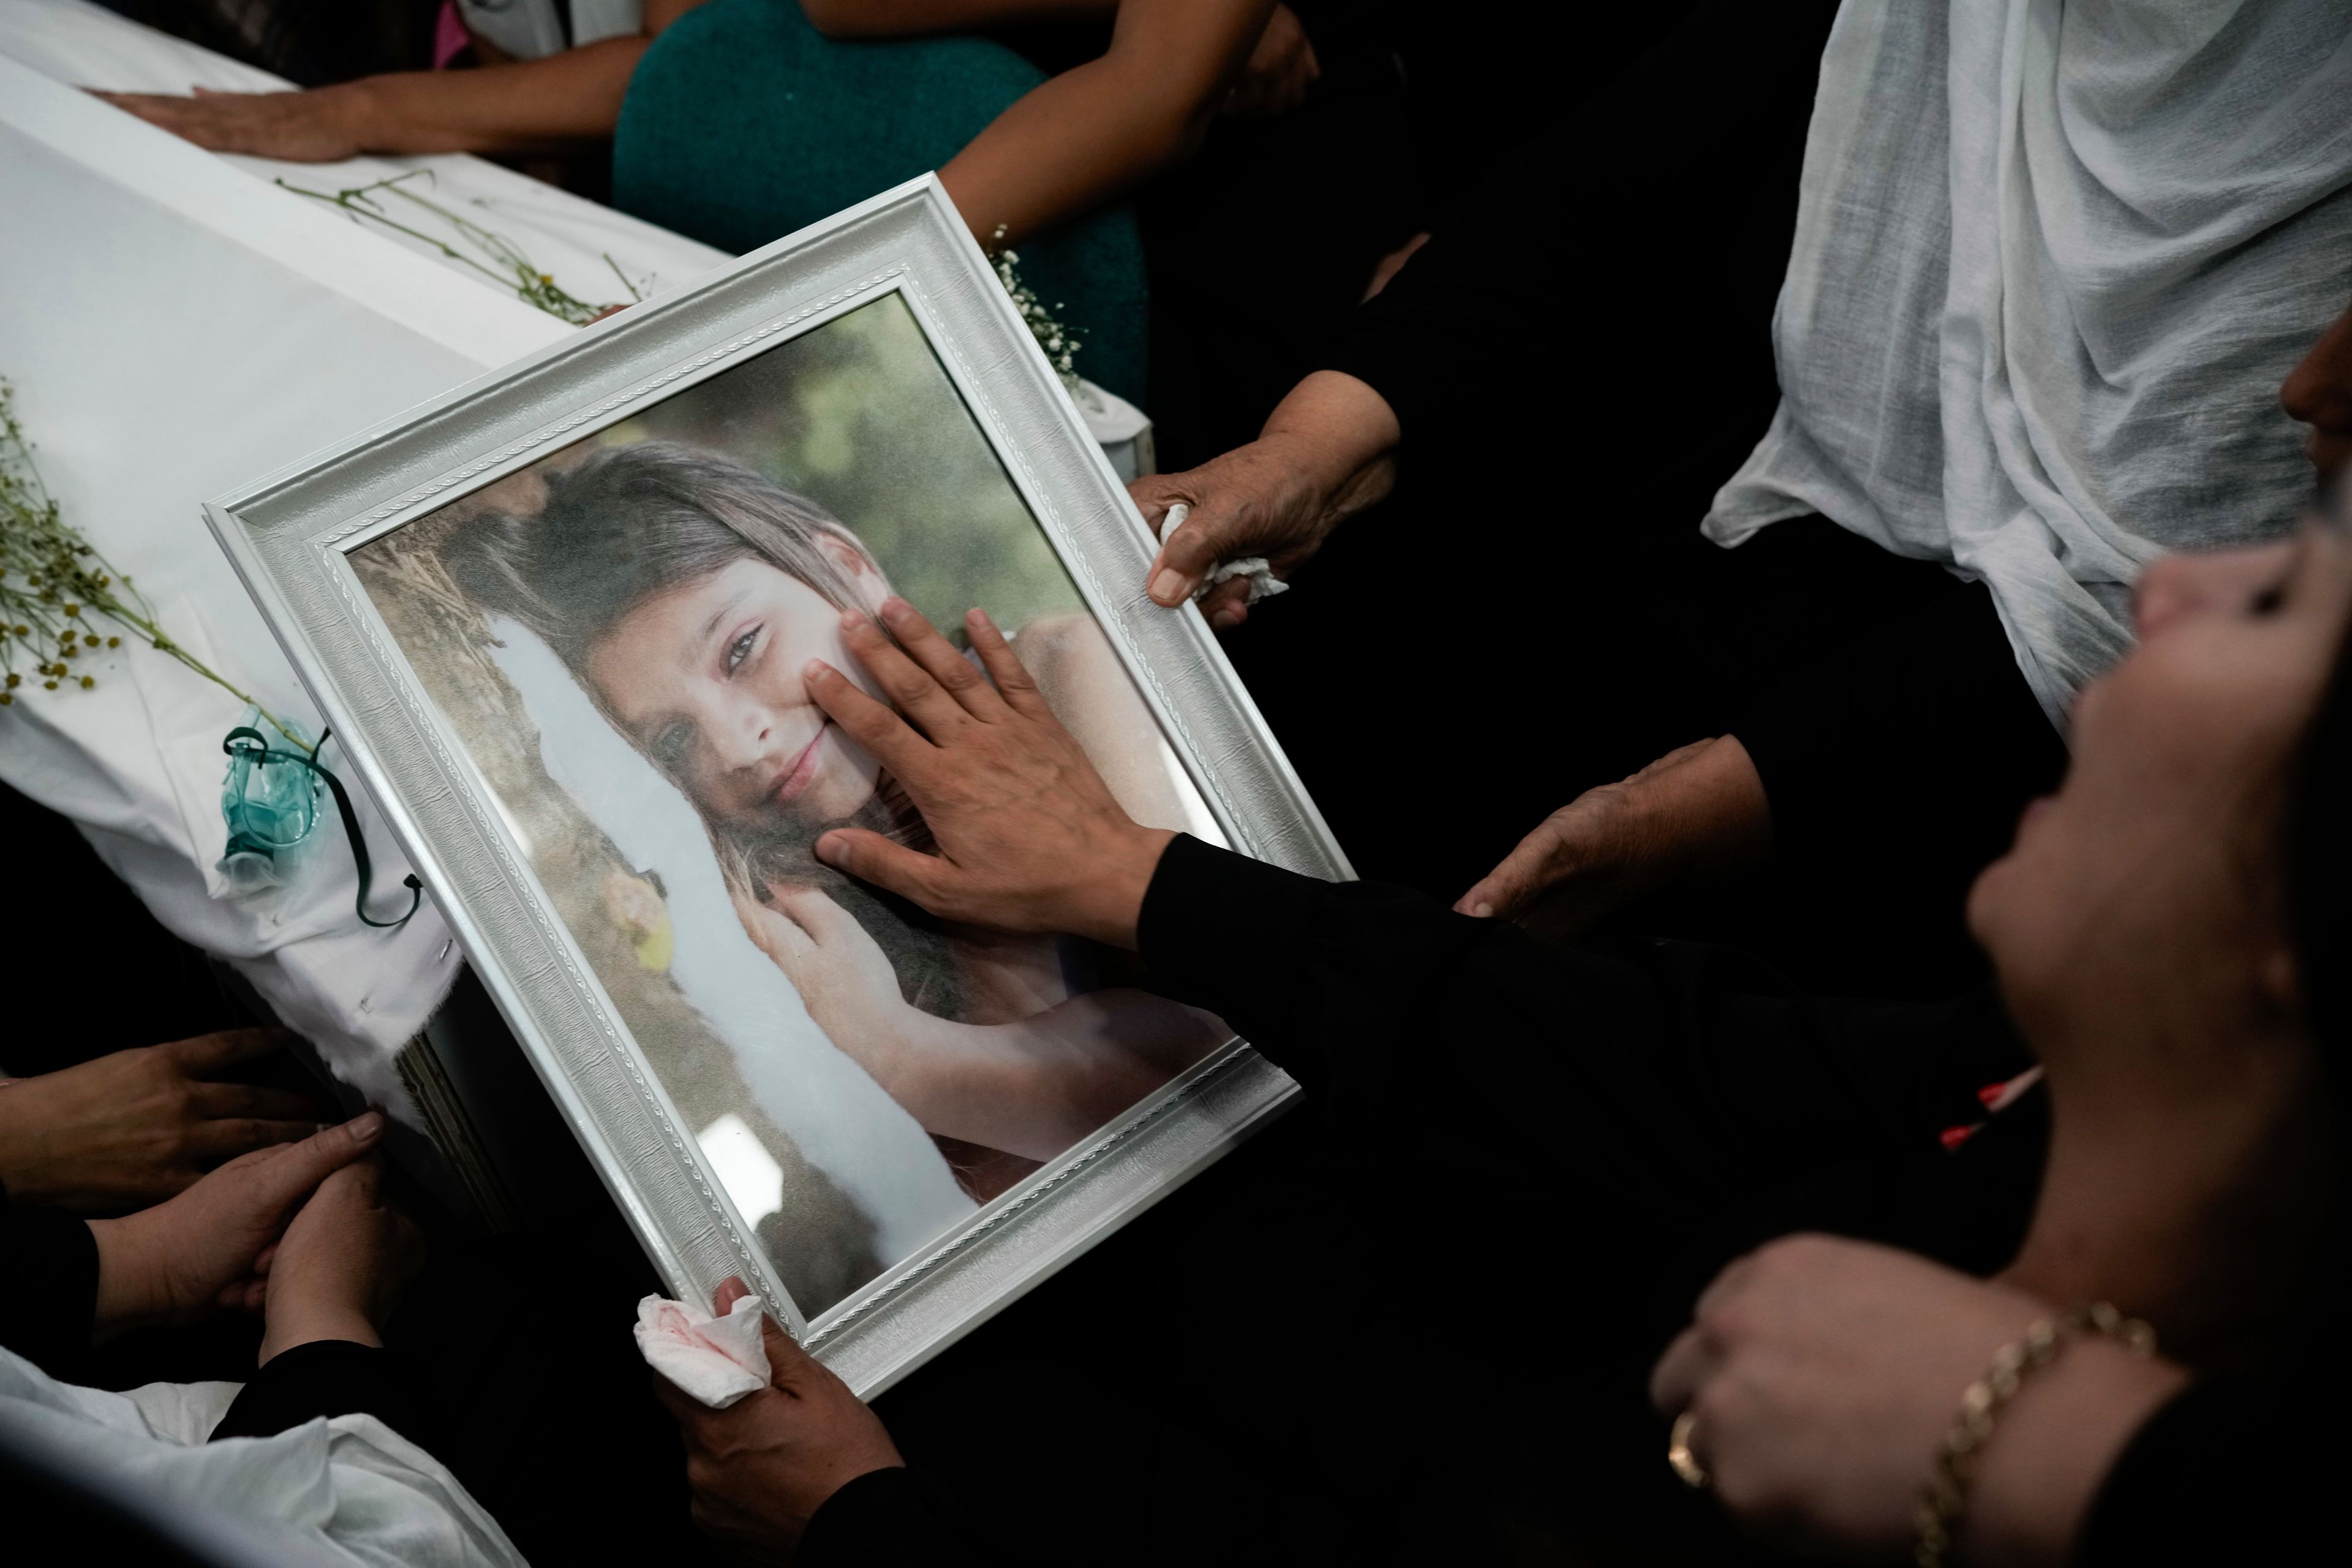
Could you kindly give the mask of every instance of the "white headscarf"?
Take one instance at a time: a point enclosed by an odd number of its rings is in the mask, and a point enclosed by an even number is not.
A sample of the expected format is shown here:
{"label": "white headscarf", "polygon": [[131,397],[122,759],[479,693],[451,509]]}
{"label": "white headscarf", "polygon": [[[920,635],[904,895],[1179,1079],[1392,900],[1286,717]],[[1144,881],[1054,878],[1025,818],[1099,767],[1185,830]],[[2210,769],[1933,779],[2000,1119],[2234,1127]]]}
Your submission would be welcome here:
{"label": "white headscarf", "polygon": [[1805,160],[1797,236],[1773,326],[1782,402],[1765,439],[1717,498],[1704,530],[1730,545],[1774,521],[1814,510],[1902,555],[1942,561],[1990,585],[2024,674],[2055,724],[2076,691],[2129,647],[2128,592],[2141,564],[2162,552],[2260,540],[2288,529],[2312,488],[2299,429],[2277,405],[2280,381],[2352,296],[2352,0],[1846,0],[1828,41]]}

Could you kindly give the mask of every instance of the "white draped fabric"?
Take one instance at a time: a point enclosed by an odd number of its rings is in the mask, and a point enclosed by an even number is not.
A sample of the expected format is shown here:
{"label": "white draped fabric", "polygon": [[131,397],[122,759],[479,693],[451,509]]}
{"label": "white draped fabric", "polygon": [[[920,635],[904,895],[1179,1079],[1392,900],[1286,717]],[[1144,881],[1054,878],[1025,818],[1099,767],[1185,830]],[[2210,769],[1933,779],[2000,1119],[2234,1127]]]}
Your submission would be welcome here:
{"label": "white draped fabric", "polygon": [[[471,157],[364,161],[320,168],[210,155],[77,90],[77,85],[163,91],[278,87],[274,79],[76,0],[0,0],[0,373],[12,381],[45,478],[66,513],[156,602],[166,627],[215,669],[316,731],[318,721],[283,655],[199,517],[199,505],[572,331],[453,262],[273,186],[276,176],[333,190],[419,167],[433,171],[436,196],[511,237],[577,296],[598,300],[620,293],[606,252],[634,277],[676,286],[724,261],[721,254]],[[243,711],[239,702],[163,657],[129,646],[93,662],[97,689],[52,694],[26,688],[0,716],[0,779],[72,820],[168,929],[234,964],[288,1024],[313,1040],[340,1076],[398,1114],[408,1107],[392,1061],[446,993],[460,959],[430,902],[400,931],[366,931],[352,917],[355,879],[340,823],[327,816],[292,886],[237,899],[212,868],[224,851],[221,737]],[[353,792],[375,860],[379,907],[391,905],[408,867],[361,791]]]}
{"label": "white draped fabric", "polygon": [[[235,1384],[152,1384],[123,1394],[58,1383],[12,1352],[0,1348],[0,1423],[14,1446],[36,1452],[79,1479],[136,1501],[235,1550],[234,1560],[320,1568],[525,1568],[524,1561],[493,1519],[436,1459],[370,1415],[318,1418],[270,1437],[205,1441],[240,1387]],[[53,1542],[51,1561],[74,1561],[65,1542]]]}
{"label": "white draped fabric", "polygon": [[2281,379],[2352,295],[2352,4],[2340,0],[1846,0],[1827,46],[1804,167],[1798,231],[1773,329],[1783,401],[1763,442],[1717,498],[1705,531],[1733,545],[1771,521],[1813,510],[1901,555],[1945,562],[1990,585],[2027,680],[2061,729],[2073,695],[2129,647],[2128,592],[2141,564],[2162,552],[2258,540],[2289,528],[2312,485],[2298,428],[2277,406]]}

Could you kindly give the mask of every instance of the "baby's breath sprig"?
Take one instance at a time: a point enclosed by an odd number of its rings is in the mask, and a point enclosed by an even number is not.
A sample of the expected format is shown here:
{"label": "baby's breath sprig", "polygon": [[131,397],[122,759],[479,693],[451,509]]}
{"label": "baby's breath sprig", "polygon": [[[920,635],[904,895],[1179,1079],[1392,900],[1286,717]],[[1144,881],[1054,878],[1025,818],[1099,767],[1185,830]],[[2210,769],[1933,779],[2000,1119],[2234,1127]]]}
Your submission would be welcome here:
{"label": "baby's breath sprig", "polygon": [[[1076,392],[1080,379],[1074,369],[1075,355],[1083,346],[1079,331],[1062,323],[1017,273],[1018,253],[1002,246],[1009,228],[1001,223],[992,234],[989,255],[997,277],[1053,366],[1072,394]],[[1066,308],[1059,303],[1053,310]]]}
{"label": "baby's breath sprig", "polygon": [[29,660],[30,677],[49,691],[94,688],[98,679],[81,664],[100,649],[121,647],[122,634],[99,630],[98,620],[110,622],[256,708],[271,725],[307,752],[312,748],[250,696],[205,666],[163,631],[149,601],[101,553],[66,521],[35,466],[33,448],[15,411],[13,385],[0,377],[0,706],[12,705],[28,677],[18,666]]}
{"label": "baby's breath sprig", "polygon": [[[279,177],[275,183],[289,192],[334,205],[356,217],[404,234],[478,271],[502,287],[511,288],[523,301],[573,326],[585,326],[618,307],[619,302],[593,303],[578,299],[558,286],[551,274],[541,271],[514,241],[404,187],[404,182],[420,178],[432,184],[432,171],[422,169],[331,193],[293,184]],[[459,240],[480,254],[467,254],[446,240],[396,220],[379,196],[396,197],[447,225]],[[607,252],[604,258],[636,303],[645,297]]]}

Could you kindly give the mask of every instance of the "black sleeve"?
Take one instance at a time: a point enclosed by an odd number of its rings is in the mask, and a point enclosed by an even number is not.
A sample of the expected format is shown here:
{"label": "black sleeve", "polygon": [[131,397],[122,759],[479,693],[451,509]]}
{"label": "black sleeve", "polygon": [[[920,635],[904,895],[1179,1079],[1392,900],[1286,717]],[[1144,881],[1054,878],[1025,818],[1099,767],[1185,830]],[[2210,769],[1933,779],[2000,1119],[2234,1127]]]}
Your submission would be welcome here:
{"label": "black sleeve", "polygon": [[981,1546],[961,1525],[954,1512],[922,1473],[903,1467],[873,1471],[851,1480],[827,1499],[810,1521],[793,1560],[799,1568],[974,1568],[1004,1561]]}
{"label": "black sleeve", "polygon": [[1323,883],[1178,836],[1163,856],[1140,911],[1138,942],[1154,989],[1214,1012],[1306,1086],[1319,1115],[1346,1124],[1345,1144],[1391,1166],[1402,1149],[1494,1195],[1495,1225],[1551,1226],[1612,1205],[1664,1222],[1717,1209],[1726,1190],[1803,1176],[1832,1159],[1864,1157],[1898,1143],[1933,1149],[1942,1130],[1983,1120],[1978,1090],[2023,1070],[2032,1061],[1987,994],[1936,1005],[1843,1002],[1806,995],[1759,962],[1718,948],[1642,940],[1601,950],[1539,947],[1510,922],[1459,916],[1416,891],[1367,883]]}
{"label": "black sleeve", "polygon": [[[1759,690],[1731,726],[1758,769],[1772,814],[1777,852],[1792,860],[1827,865],[1884,858],[1891,847],[1908,859],[1902,868],[1939,903],[1957,910],[1976,871],[2005,850],[2023,802],[2054,787],[2065,766],[2066,750],[2022,674],[1990,592],[1983,584],[1953,583],[1949,590],[1889,621],[1861,615],[1828,654],[1779,676]],[[1949,826],[1930,836],[1905,826],[1924,822]]]}
{"label": "black sleeve", "polygon": [[2307,1374],[2263,1373],[2214,1378],[2193,1385],[2153,1415],[2126,1448],[2100,1491],[2076,1546],[2075,1562],[2086,1568],[2155,1563],[2287,1563],[2306,1560],[2309,1543],[2332,1538],[2341,1513],[2338,1491],[2347,1446],[2338,1401]]}
{"label": "black sleeve", "polygon": [[[1542,345],[1528,337],[1555,331],[1549,322],[1559,312],[1528,310],[1526,300],[1553,254],[1550,237],[1528,227],[1526,190],[1541,189],[1541,159],[1531,154],[1501,160],[1486,172],[1468,198],[1445,218],[1382,292],[1356,312],[1346,332],[1323,356],[1323,366],[1366,381],[1390,404],[1406,440],[1414,443],[1434,416],[1464,400],[1464,388],[1515,386],[1529,360],[1553,363]],[[1494,330],[1504,321],[1514,323],[1510,331]]]}
{"label": "black sleeve", "polygon": [[89,1350],[100,1270],[95,1240],[86,1222],[59,1209],[13,1205],[0,1186],[0,1343],[58,1376]]}
{"label": "black sleeve", "polygon": [[425,1409],[413,1392],[420,1384],[391,1351],[344,1341],[317,1341],[287,1350],[271,1359],[245,1386],[211,1436],[211,1439],[273,1436],[318,1417],[362,1413],[376,1416],[409,1440],[435,1452],[437,1434],[432,1430]]}

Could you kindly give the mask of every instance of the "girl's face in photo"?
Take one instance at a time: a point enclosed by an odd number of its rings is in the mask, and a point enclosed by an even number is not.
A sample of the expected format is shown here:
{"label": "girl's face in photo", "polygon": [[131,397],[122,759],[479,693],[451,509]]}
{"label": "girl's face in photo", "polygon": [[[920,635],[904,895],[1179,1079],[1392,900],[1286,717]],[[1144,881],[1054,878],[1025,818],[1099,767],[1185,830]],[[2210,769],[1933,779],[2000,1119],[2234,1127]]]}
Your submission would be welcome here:
{"label": "girl's face in photo", "polygon": [[[848,816],[873,796],[880,772],[877,761],[846,737],[810,699],[801,673],[814,658],[863,679],[842,640],[837,609],[807,584],[761,560],[747,558],[635,605],[595,646],[587,663],[590,677],[635,743],[684,787],[705,811],[752,827],[783,819],[822,824]],[[853,549],[826,542],[869,608],[887,595],[887,587],[869,561]]]}

